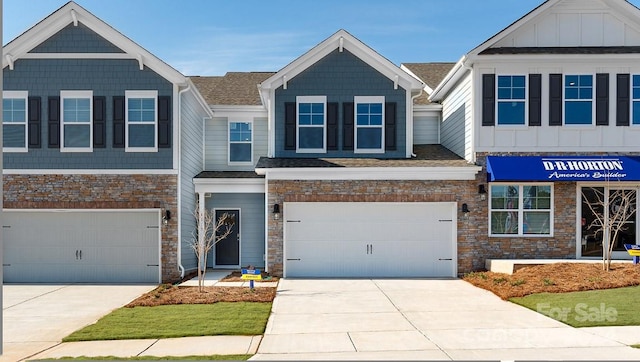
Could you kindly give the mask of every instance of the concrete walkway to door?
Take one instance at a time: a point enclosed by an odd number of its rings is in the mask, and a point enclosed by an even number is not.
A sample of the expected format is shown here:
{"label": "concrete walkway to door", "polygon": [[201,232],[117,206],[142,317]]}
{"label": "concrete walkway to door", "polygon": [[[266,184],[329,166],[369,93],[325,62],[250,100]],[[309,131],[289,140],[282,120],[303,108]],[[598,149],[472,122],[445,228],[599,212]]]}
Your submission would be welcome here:
{"label": "concrete walkway to door", "polygon": [[402,280],[392,279],[370,280],[320,280],[284,279],[279,282],[278,293],[266,331],[254,360],[476,360],[480,359],[509,360],[640,360],[640,351],[610,339],[568,326],[527,309],[501,300],[490,292],[472,286],[461,280]]}

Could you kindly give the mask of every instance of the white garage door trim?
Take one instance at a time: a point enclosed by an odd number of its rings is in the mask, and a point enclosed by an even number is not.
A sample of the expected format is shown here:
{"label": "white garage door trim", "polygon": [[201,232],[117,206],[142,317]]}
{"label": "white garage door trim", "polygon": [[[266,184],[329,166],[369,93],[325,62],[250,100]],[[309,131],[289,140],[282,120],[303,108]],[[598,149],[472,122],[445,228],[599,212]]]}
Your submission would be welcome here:
{"label": "white garage door trim", "polygon": [[[294,203],[284,203],[283,258],[283,273],[285,277],[369,277],[377,277],[457,277],[457,204],[453,202],[414,203],[344,202]],[[335,247],[323,243],[324,248],[314,249],[307,247],[317,242],[333,243]],[[318,223],[305,223],[304,218],[318,218]],[[325,260],[328,270],[322,270]],[[403,243],[404,247],[397,247],[396,243]],[[400,225],[401,229],[394,230],[395,225]]]}
{"label": "white garage door trim", "polygon": [[30,213],[56,213],[60,214],[65,213],[90,213],[94,214],[107,213],[114,214],[126,212],[127,213],[155,213],[155,220],[152,226],[157,228],[157,258],[156,262],[158,267],[158,271],[154,282],[160,283],[162,279],[162,230],[163,226],[161,213],[161,209],[3,209],[3,213],[7,214]]}

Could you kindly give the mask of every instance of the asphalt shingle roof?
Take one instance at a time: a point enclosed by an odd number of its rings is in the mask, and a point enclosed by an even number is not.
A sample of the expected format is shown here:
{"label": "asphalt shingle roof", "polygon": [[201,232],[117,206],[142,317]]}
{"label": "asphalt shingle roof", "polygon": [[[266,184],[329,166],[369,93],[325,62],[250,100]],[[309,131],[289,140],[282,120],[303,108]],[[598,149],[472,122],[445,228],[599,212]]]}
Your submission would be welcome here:
{"label": "asphalt shingle roof", "polygon": [[[423,81],[430,89],[435,89],[453,67],[456,63],[444,62],[438,63],[402,63],[406,67]],[[414,104],[419,105],[424,105],[432,103],[428,99],[428,94],[424,93],[414,101]]]}
{"label": "asphalt shingle roof", "polygon": [[229,72],[223,76],[199,76],[189,77],[209,105],[262,105],[258,89],[258,84],[275,74],[274,72]]}

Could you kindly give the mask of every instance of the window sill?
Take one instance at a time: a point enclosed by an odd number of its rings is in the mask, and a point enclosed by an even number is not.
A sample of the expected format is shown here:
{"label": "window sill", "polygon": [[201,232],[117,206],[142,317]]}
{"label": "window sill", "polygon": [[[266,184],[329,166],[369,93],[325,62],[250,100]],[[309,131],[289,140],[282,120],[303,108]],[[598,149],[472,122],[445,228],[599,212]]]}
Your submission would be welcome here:
{"label": "window sill", "polygon": [[130,148],[125,148],[125,152],[130,153],[156,153],[158,152],[158,148],[138,148],[128,147]]}

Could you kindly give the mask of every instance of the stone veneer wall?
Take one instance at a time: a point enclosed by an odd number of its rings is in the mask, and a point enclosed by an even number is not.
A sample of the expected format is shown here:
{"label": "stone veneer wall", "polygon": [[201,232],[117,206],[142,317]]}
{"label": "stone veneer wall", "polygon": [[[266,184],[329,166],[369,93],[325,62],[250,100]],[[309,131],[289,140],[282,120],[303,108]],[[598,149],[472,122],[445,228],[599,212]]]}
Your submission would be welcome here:
{"label": "stone veneer wall", "polygon": [[171,210],[177,217],[172,217],[167,226],[162,226],[161,258],[162,282],[173,282],[180,278],[177,255],[178,240],[177,235],[178,222],[177,211],[177,176],[173,175],[66,175],[52,174],[50,175],[4,175],[4,207],[8,209],[152,209]]}
{"label": "stone veneer wall", "polygon": [[[486,184],[486,170],[482,171],[474,181],[283,181],[277,180],[269,181],[269,211],[274,203],[299,202],[458,202],[457,241],[458,275],[485,269],[485,259],[526,258],[575,258],[575,214],[576,210],[575,183],[554,183],[555,223],[553,237],[534,237],[490,238],[488,234],[488,210],[489,200],[481,201],[478,191],[478,184]],[[270,273],[281,276],[283,271],[283,220],[274,220],[270,216],[268,228],[268,265]],[[468,219],[464,219],[460,211],[462,203],[467,203],[470,211]]]}

